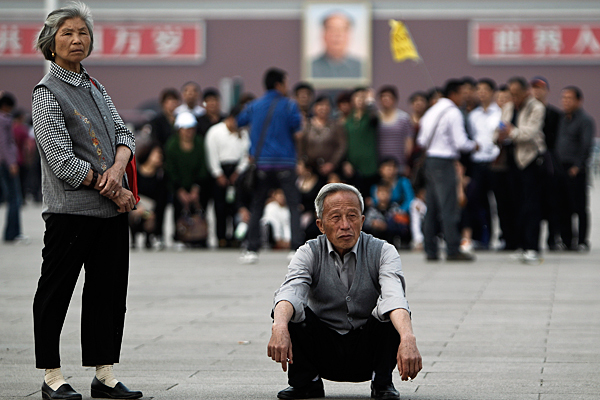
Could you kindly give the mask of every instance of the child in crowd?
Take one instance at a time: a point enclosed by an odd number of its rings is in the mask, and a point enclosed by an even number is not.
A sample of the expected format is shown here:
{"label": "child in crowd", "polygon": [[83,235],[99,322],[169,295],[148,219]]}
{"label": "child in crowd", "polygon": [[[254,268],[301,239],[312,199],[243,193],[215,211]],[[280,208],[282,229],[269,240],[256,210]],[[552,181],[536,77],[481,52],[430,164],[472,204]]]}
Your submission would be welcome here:
{"label": "child in crowd", "polygon": [[403,210],[398,203],[391,201],[392,193],[392,188],[384,183],[377,185],[373,199],[374,205],[368,207],[365,216],[365,221],[363,227],[365,232],[381,239],[385,240],[399,248],[403,247],[410,242],[410,220],[407,211]]}
{"label": "child in crowd", "polygon": [[263,229],[263,243],[268,243],[273,249],[289,249],[291,240],[291,225],[289,208],[287,207],[284,193],[282,189],[277,189],[272,192],[270,199],[265,207],[263,216],[261,220],[261,225]]}
{"label": "child in crowd", "polygon": [[[379,166],[380,183],[390,187],[391,191],[390,203],[397,203],[402,210],[406,213],[408,213],[410,204],[414,196],[413,188],[408,178],[407,178],[398,174],[398,164],[395,158],[391,157],[383,159]],[[373,185],[371,189],[372,206],[377,206],[377,196],[374,194],[380,185]]]}
{"label": "child in crowd", "polygon": [[425,196],[426,192],[425,187],[417,187],[415,190],[415,196],[410,205],[410,217],[412,240],[412,248],[416,251],[422,251],[424,248],[423,222],[427,209],[425,202]]}

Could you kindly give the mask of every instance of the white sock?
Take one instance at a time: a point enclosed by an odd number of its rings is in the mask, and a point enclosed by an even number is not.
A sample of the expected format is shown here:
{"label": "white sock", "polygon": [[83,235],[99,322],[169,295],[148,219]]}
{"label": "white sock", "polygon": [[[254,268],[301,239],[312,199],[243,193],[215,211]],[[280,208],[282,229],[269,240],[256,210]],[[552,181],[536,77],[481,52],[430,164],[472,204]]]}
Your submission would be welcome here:
{"label": "white sock", "polygon": [[61,386],[66,383],[66,382],[63,376],[60,368],[56,368],[52,369],[45,369],[45,375],[44,380],[47,385],[55,392]]}
{"label": "white sock", "polygon": [[115,377],[113,371],[113,365],[101,365],[96,367],[96,375],[97,379],[105,385],[109,387],[114,388],[119,382]]}

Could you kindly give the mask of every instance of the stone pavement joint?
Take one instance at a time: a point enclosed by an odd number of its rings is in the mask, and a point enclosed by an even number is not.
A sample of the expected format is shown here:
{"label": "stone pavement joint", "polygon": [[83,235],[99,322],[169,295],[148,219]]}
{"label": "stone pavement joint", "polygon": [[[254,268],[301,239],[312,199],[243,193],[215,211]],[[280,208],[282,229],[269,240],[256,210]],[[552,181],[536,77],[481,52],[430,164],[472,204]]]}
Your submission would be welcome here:
{"label": "stone pavement joint", "polygon": [[[588,254],[544,252],[544,263],[538,266],[524,265],[509,259],[508,253],[478,252],[476,263],[426,263],[422,254],[401,252],[415,332],[424,363],[424,369],[413,382],[401,382],[396,372],[393,379],[402,399],[439,400],[571,400],[600,398],[600,269],[600,195],[595,187],[590,190],[592,251]],[[275,399],[278,391],[287,386],[287,376],[265,354],[271,326],[270,312],[273,293],[282,282],[286,272],[286,252],[269,251],[261,253],[259,263],[251,266],[237,264],[238,252],[209,250],[181,251],[170,249],[163,252],[132,250],[127,313],[121,363],[115,366],[115,375],[130,388],[143,391],[146,399]],[[31,309],[40,270],[44,228],[39,206],[29,205],[23,209],[24,232],[33,239],[29,246],[0,244],[0,400],[39,398],[44,372],[35,369]],[[79,332],[82,282],[82,272],[62,333],[61,349],[63,372],[72,386],[89,400],[94,368],[82,368]],[[342,383],[325,381],[326,396],[333,399],[369,399],[369,383]],[[4,222],[5,206],[0,208],[0,227]],[[110,251],[103,251],[98,255],[110,261]]]}

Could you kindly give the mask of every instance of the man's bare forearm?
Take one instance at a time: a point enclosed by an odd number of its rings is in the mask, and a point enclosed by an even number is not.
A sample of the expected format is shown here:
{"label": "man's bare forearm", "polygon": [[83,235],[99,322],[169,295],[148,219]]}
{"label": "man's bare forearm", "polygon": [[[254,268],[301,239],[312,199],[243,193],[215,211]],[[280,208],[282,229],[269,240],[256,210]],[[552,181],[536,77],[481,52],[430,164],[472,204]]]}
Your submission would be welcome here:
{"label": "man's bare forearm", "polygon": [[400,308],[394,310],[390,312],[390,319],[396,329],[400,335],[401,340],[407,340],[415,338],[413,331],[409,312],[405,309]]}
{"label": "man's bare forearm", "polygon": [[292,318],[294,313],[294,309],[292,304],[285,300],[281,300],[283,301],[278,302],[274,310],[274,325],[287,327],[288,324]]}

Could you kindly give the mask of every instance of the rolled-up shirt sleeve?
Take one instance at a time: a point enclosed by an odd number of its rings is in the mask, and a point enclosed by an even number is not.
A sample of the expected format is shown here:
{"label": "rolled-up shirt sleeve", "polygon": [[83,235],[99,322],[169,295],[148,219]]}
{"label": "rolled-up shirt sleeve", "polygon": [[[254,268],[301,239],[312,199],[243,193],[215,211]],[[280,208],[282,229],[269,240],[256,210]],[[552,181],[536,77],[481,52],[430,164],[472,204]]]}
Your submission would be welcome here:
{"label": "rolled-up shirt sleeve", "polygon": [[279,289],[275,292],[273,304],[273,310],[279,301],[287,301],[293,305],[294,313],[291,322],[297,323],[305,320],[305,309],[307,305],[309,292],[312,281],[312,274],[314,267],[315,258],[313,252],[307,243],[297,250],[288,267],[288,272],[283,283]]}
{"label": "rolled-up shirt sleeve", "polygon": [[34,90],[32,101],[32,117],[35,136],[46,158],[51,169],[57,177],[75,188],[79,187],[86,177],[88,172],[91,167],[90,163],[76,157],[73,151],[73,144],[66,127],[66,123],[59,104],[55,97],[47,88],[40,86]]}
{"label": "rolled-up shirt sleeve", "polygon": [[401,262],[400,257],[397,251],[392,245],[385,243],[381,252],[379,276],[379,282],[381,289],[381,294],[373,311],[372,315],[380,321],[388,321],[390,312],[396,309],[406,309],[410,314],[410,309],[405,296],[405,281],[401,266]]}

